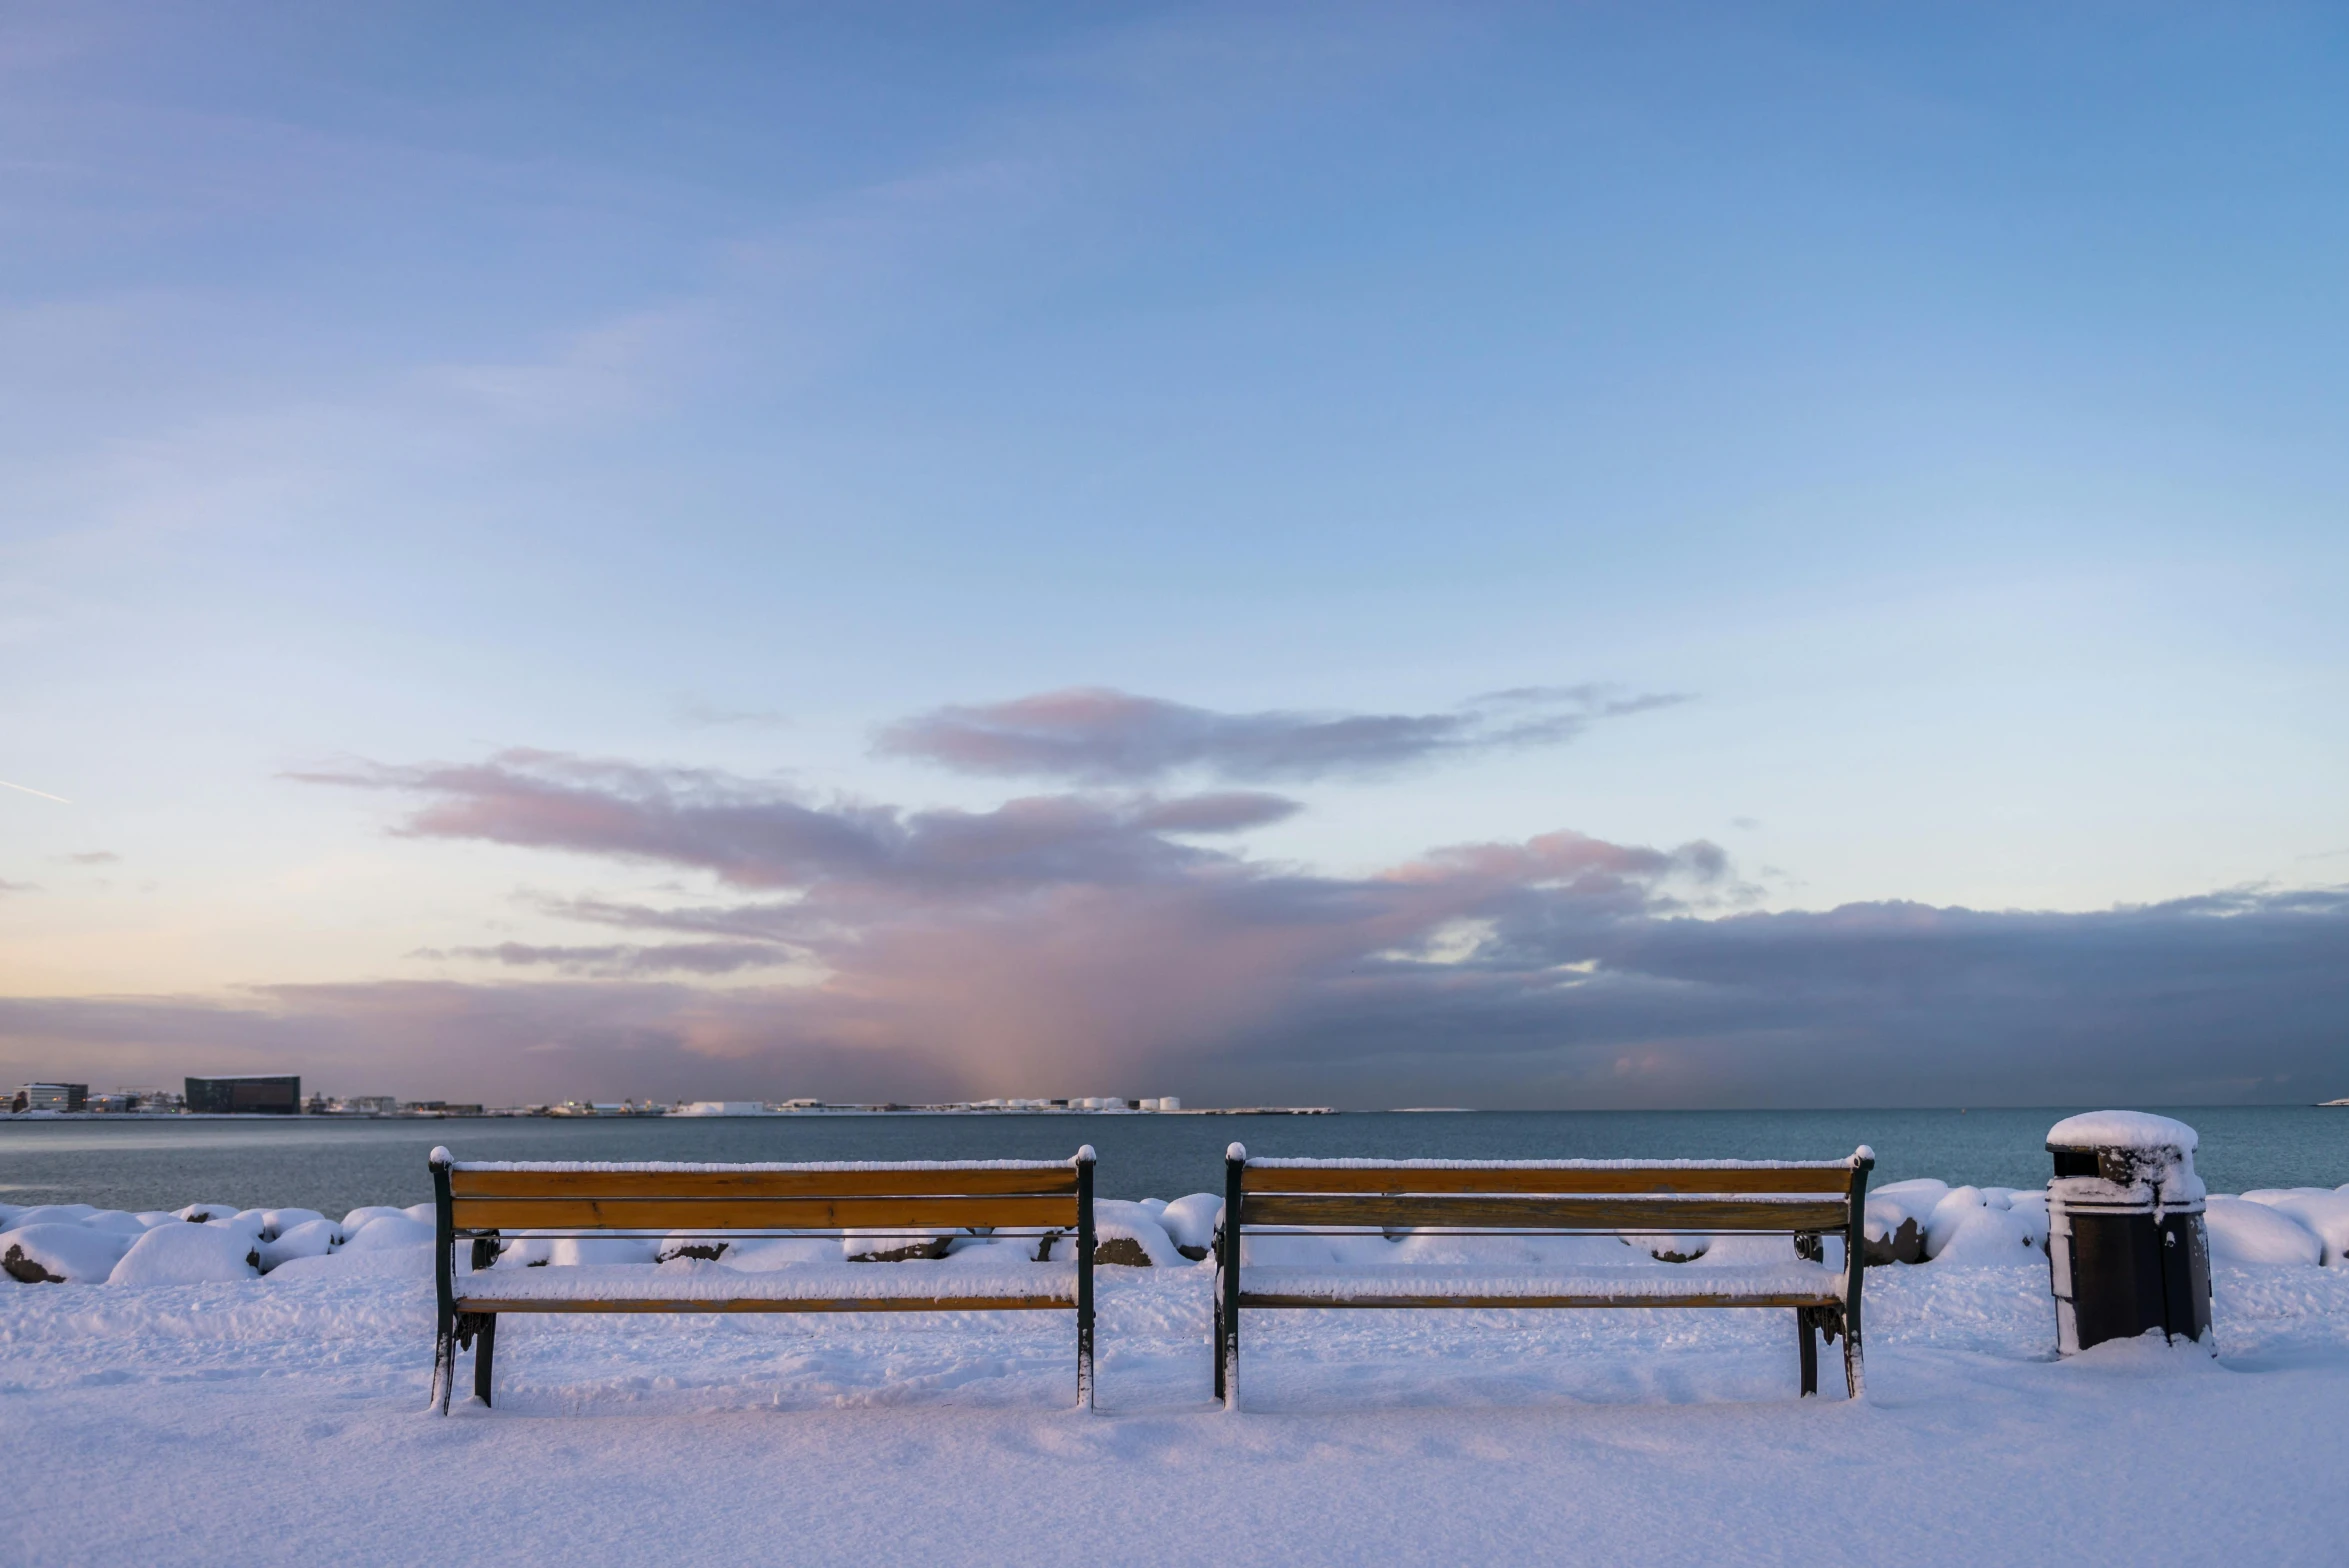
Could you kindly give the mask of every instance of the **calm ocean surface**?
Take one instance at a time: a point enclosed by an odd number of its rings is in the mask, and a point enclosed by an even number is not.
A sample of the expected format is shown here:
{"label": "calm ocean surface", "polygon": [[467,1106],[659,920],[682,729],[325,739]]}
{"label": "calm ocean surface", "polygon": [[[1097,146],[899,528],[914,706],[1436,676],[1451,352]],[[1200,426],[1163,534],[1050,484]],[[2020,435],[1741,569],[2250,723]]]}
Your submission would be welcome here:
{"label": "calm ocean surface", "polygon": [[[1354,1113],[1323,1117],[1092,1115],[797,1116],[754,1119],[343,1121],[311,1119],[0,1122],[0,1202],[82,1202],[130,1210],[174,1208],[196,1201],[313,1208],[336,1215],[366,1203],[410,1204],[430,1198],[426,1153],[444,1142],[462,1159],[649,1159],[706,1161],[1065,1157],[1085,1142],[1097,1148],[1103,1196],[1168,1198],[1220,1187],[1222,1149],[1236,1138],[1257,1155],[1482,1158],[1638,1157],[1837,1158],[1864,1141],[1878,1151],[1877,1183],[1922,1175],[1986,1185],[2039,1186],[2049,1174],[2043,1135],[2068,1109],[1826,1111]],[[2349,1183],[2349,1108],[2169,1108],[2200,1131],[2199,1167],[2213,1190]]]}

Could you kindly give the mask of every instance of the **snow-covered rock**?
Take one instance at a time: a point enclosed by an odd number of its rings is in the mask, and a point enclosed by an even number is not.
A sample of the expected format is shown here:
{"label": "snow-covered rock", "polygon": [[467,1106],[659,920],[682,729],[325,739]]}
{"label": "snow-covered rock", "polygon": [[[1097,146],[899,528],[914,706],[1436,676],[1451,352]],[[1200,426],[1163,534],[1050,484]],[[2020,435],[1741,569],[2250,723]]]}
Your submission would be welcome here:
{"label": "snow-covered rock", "polygon": [[[1696,1269],[1731,1268],[1750,1268],[1782,1266],[1794,1257],[1792,1238],[1784,1234],[1763,1233],[1726,1233],[1713,1236],[1703,1254],[1685,1266]],[[1830,1234],[1823,1237],[1823,1256],[1819,1261],[1826,1267],[1841,1270],[1843,1263],[1843,1236]]]}
{"label": "snow-covered rock", "polygon": [[197,1223],[205,1223],[232,1218],[240,1212],[239,1206],[230,1204],[208,1203],[194,1203],[173,1212],[179,1220]]}
{"label": "snow-covered rock", "polygon": [[90,1228],[111,1231],[134,1239],[149,1228],[137,1215],[117,1210],[100,1210],[86,1217],[81,1223]]}
{"label": "snow-covered rock", "polygon": [[1652,1261],[1676,1264],[1693,1262],[1705,1256],[1711,1249],[1717,1239],[1709,1234],[1687,1233],[1627,1233],[1620,1238],[1623,1244],[1644,1253]]}
{"label": "snow-covered rock", "polygon": [[1214,1232],[1222,1211],[1223,1199],[1218,1193],[1199,1192],[1168,1202],[1157,1214],[1158,1221],[1183,1256],[1194,1259],[1205,1258],[1213,1244]]}
{"label": "snow-covered rock", "polygon": [[79,1224],[90,1216],[99,1212],[94,1206],[83,1204],[38,1205],[15,1210],[5,1227],[0,1227],[0,1233],[38,1224]]}
{"label": "snow-covered rock", "polygon": [[169,1211],[140,1211],[133,1216],[146,1228],[152,1228],[157,1225],[167,1223],[182,1223],[179,1214]]}
{"label": "snow-covered rock", "polygon": [[1191,1261],[1182,1255],[1156,1215],[1143,1204],[1128,1200],[1095,1200],[1096,1265],[1119,1266],[1180,1267]]}
{"label": "snow-covered rock", "polygon": [[132,1243],[132,1238],[118,1231],[67,1222],[41,1222],[10,1229],[0,1240],[0,1269],[21,1282],[103,1283]]}
{"label": "snow-covered rock", "polygon": [[2296,1188],[2247,1192],[2241,1196],[2247,1201],[2261,1203],[2293,1218],[2317,1235],[2324,1248],[2322,1262],[2329,1267],[2341,1267],[2349,1257],[2349,1192],[2318,1188]]}
{"label": "snow-covered rock", "polygon": [[354,1236],[368,1224],[377,1219],[390,1217],[405,1218],[410,1217],[404,1208],[381,1205],[360,1207],[348,1212],[342,1219],[341,1228],[346,1237]]}
{"label": "snow-covered rock", "polygon": [[[1404,1256],[1398,1246],[1377,1229],[1320,1234],[1243,1227],[1240,1250],[1242,1267],[1256,1266],[1305,1267],[1336,1265],[1388,1265],[1400,1262],[1427,1261]],[[1413,1237],[1405,1239],[1433,1246],[1448,1242],[1477,1240],[1482,1238]]]}
{"label": "snow-covered rock", "polygon": [[[330,1253],[343,1243],[343,1235],[335,1223],[321,1216],[295,1225],[260,1243],[258,1253],[262,1272],[271,1272],[289,1261]],[[283,1211],[293,1213],[306,1211]]]}
{"label": "snow-covered rock", "polygon": [[[951,1245],[945,1262],[957,1270],[999,1271],[1037,1262],[1040,1238],[1020,1234],[1006,1237],[970,1235],[957,1238]],[[1057,1235],[1054,1257],[1063,1259],[1073,1256],[1073,1246],[1065,1235]]]}
{"label": "snow-covered rock", "polygon": [[185,1224],[154,1227],[134,1241],[113,1268],[108,1283],[116,1285],[174,1285],[231,1281],[256,1278],[259,1272],[258,1242],[241,1228],[215,1224]]}
{"label": "snow-covered rock", "polygon": [[279,1208],[261,1210],[263,1238],[268,1239],[276,1238],[302,1226],[326,1218],[319,1211],[303,1208]]}
{"label": "snow-covered rock", "polygon": [[437,1233],[433,1225],[415,1220],[401,1211],[396,1210],[369,1220],[356,1231],[347,1231],[342,1250],[362,1253],[414,1247],[428,1247],[434,1243]]}
{"label": "snow-covered rock", "polygon": [[[677,1257],[694,1258],[694,1254],[681,1250],[685,1245],[710,1246],[726,1243],[722,1255],[728,1264],[734,1264],[743,1248],[760,1244],[695,1233],[677,1233],[668,1237],[628,1236],[555,1237],[528,1235],[506,1237],[492,1266],[501,1269],[556,1266],[563,1267],[655,1264]],[[821,1261],[840,1262],[840,1242],[826,1237],[820,1241]]]}
{"label": "snow-covered rock", "polygon": [[[2044,1193],[1995,1188],[1956,1188],[1935,1209],[1928,1235],[1928,1257],[1937,1264],[1994,1266],[2036,1261],[2045,1251],[2048,1230]],[[1972,1202],[1960,1205],[1960,1194],[1971,1195]]]}
{"label": "snow-covered rock", "polygon": [[[1286,1267],[1309,1266],[1324,1260],[1311,1256],[1309,1247],[1291,1244],[1323,1240],[1338,1243],[1328,1261],[1347,1264],[1512,1268],[1596,1268],[1657,1265],[1648,1243],[1667,1242],[1704,1251],[1713,1238],[1698,1236],[1651,1237],[1634,1240],[1613,1236],[1521,1236],[1502,1234],[1466,1235],[1411,1230],[1390,1243],[1378,1232],[1324,1238],[1246,1235],[1242,1243],[1243,1266],[1259,1263]],[[1790,1257],[1783,1237],[1777,1238],[1781,1252]],[[1259,1239],[1274,1243],[1260,1249]]]}
{"label": "snow-covered rock", "polygon": [[617,1236],[594,1236],[575,1238],[557,1238],[552,1241],[550,1262],[555,1266],[594,1266],[650,1264],[656,1262],[660,1238],[651,1237]]}
{"label": "snow-covered rock", "polygon": [[2213,1262],[2240,1265],[2317,1265],[2323,1260],[2324,1243],[2314,1231],[2290,1214],[2265,1204],[2228,1196],[2213,1196],[2206,1201],[2206,1223]]}
{"label": "snow-covered rock", "polygon": [[434,1252],[430,1247],[404,1247],[381,1251],[352,1254],[347,1248],[324,1254],[292,1259],[277,1267],[266,1277],[271,1284],[323,1279],[344,1282],[360,1280],[416,1278],[429,1279],[435,1272]]}
{"label": "snow-covered rock", "polygon": [[[836,1263],[843,1260],[843,1246],[838,1238],[822,1237],[776,1236],[735,1241],[720,1260],[723,1266],[742,1272],[764,1272],[803,1263]],[[964,1238],[975,1242],[979,1238]]]}
{"label": "snow-covered rock", "polygon": [[656,1250],[656,1261],[665,1264],[677,1259],[718,1261],[734,1246],[734,1239],[728,1236],[681,1232],[675,1232],[661,1239]]}
{"label": "snow-covered rock", "polygon": [[927,1230],[897,1228],[886,1230],[850,1229],[842,1239],[843,1254],[849,1262],[879,1262],[943,1258],[959,1233],[949,1229]]}
{"label": "snow-covered rock", "polygon": [[410,1218],[429,1225],[437,1225],[437,1214],[436,1205],[430,1201],[408,1206],[400,1211]]}
{"label": "snow-covered rock", "polygon": [[1926,1177],[1888,1184],[1869,1193],[1865,1201],[1864,1216],[1868,1265],[1924,1262],[1926,1255],[1925,1228],[1930,1215],[1950,1190],[1947,1183]]}

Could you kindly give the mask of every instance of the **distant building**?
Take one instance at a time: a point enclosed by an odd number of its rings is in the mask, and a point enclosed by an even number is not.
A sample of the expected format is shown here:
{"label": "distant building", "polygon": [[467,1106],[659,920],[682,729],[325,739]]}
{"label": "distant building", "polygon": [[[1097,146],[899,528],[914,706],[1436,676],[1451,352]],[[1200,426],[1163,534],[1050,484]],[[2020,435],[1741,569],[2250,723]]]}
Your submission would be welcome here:
{"label": "distant building", "polygon": [[195,1114],[260,1114],[299,1115],[302,1103],[299,1075],[241,1075],[209,1078],[190,1077],[185,1080],[185,1110]]}
{"label": "distant building", "polygon": [[14,1108],[19,1111],[81,1112],[87,1110],[89,1094],[87,1085],[46,1082],[25,1084],[14,1099]]}

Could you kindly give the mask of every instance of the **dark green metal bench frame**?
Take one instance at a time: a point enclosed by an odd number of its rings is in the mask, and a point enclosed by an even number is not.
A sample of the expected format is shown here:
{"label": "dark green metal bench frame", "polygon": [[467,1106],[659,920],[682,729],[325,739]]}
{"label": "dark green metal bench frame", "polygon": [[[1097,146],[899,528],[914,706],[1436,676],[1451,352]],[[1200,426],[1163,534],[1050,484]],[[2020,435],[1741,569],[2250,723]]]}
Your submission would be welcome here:
{"label": "dark green metal bench frame", "polygon": [[[1094,1398],[1094,1153],[1088,1145],[1067,1161],[911,1162],[843,1167],[768,1164],[637,1170],[608,1165],[460,1163],[438,1148],[430,1158],[436,1205],[437,1320],[432,1405],[447,1413],[460,1349],[474,1349],[474,1393],[486,1405],[492,1398],[496,1326],[501,1313],[599,1312],[634,1313],[1076,1310],[1079,1407],[1091,1409]],[[509,1230],[544,1238],[690,1231],[746,1236],[836,1236],[858,1230],[988,1229],[997,1234],[1076,1235],[1074,1300],[1064,1291],[1033,1295],[678,1299],[654,1297],[592,1299],[503,1297],[481,1293],[483,1277]],[[470,1243],[472,1271],[459,1275],[455,1253]]]}
{"label": "dark green metal bench frame", "polygon": [[[1217,1273],[1213,1328],[1216,1397],[1229,1407],[1235,1399],[1242,1308],[1422,1308],[1793,1307],[1803,1396],[1818,1392],[1817,1336],[1842,1340],[1848,1397],[1863,1392],[1861,1312],[1865,1244],[1863,1206],[1874,1154],[1864,1146],[1847,1160],[1830,1162],[1652,1162],[1596,1161],[1453,1163],[1422,1161],[1252,1161],[1237,1142],[1227,1151],[1224,1208],[1215,1239]],[[1797,1299],[1706,1291],[1702,1274],[1691,1274],[1687,1291],[1671,1295],[1407,1295],[1328,1297],[1255,1293],[1245,1290],[1240,1255],[1243,1235],[1251,1224],[1310,1234],[1412,1228],[1455,1234],[1612,1235],[1733,1232],[1789,1233],[1797,1257],[1822,1262],[1824,1234],[1840,1231],[1846,1243],[1841,1292]]]}

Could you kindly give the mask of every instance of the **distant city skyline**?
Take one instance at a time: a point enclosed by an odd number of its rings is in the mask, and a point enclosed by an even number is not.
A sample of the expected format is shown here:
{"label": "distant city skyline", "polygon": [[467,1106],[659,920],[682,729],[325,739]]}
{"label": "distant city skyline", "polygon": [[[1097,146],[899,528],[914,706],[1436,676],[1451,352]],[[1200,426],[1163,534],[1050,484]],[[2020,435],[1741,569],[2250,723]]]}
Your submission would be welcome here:
{"label": "distant city skyline", "polygon": [[188,1066],[495,1104],[632,1096],[911,1102],[1149,1091],[1193,1103],[1605,1107],[2318,1101],[2349,1088],[2349,335],[2336,274],[2349,229],[2348,19],[2314,6],[2211,13],[1167,7],[681,15],[607,6],[207,12],[135,4],[12,12],[0,34],[0,1068],[7,1082],[174,1083]]}

